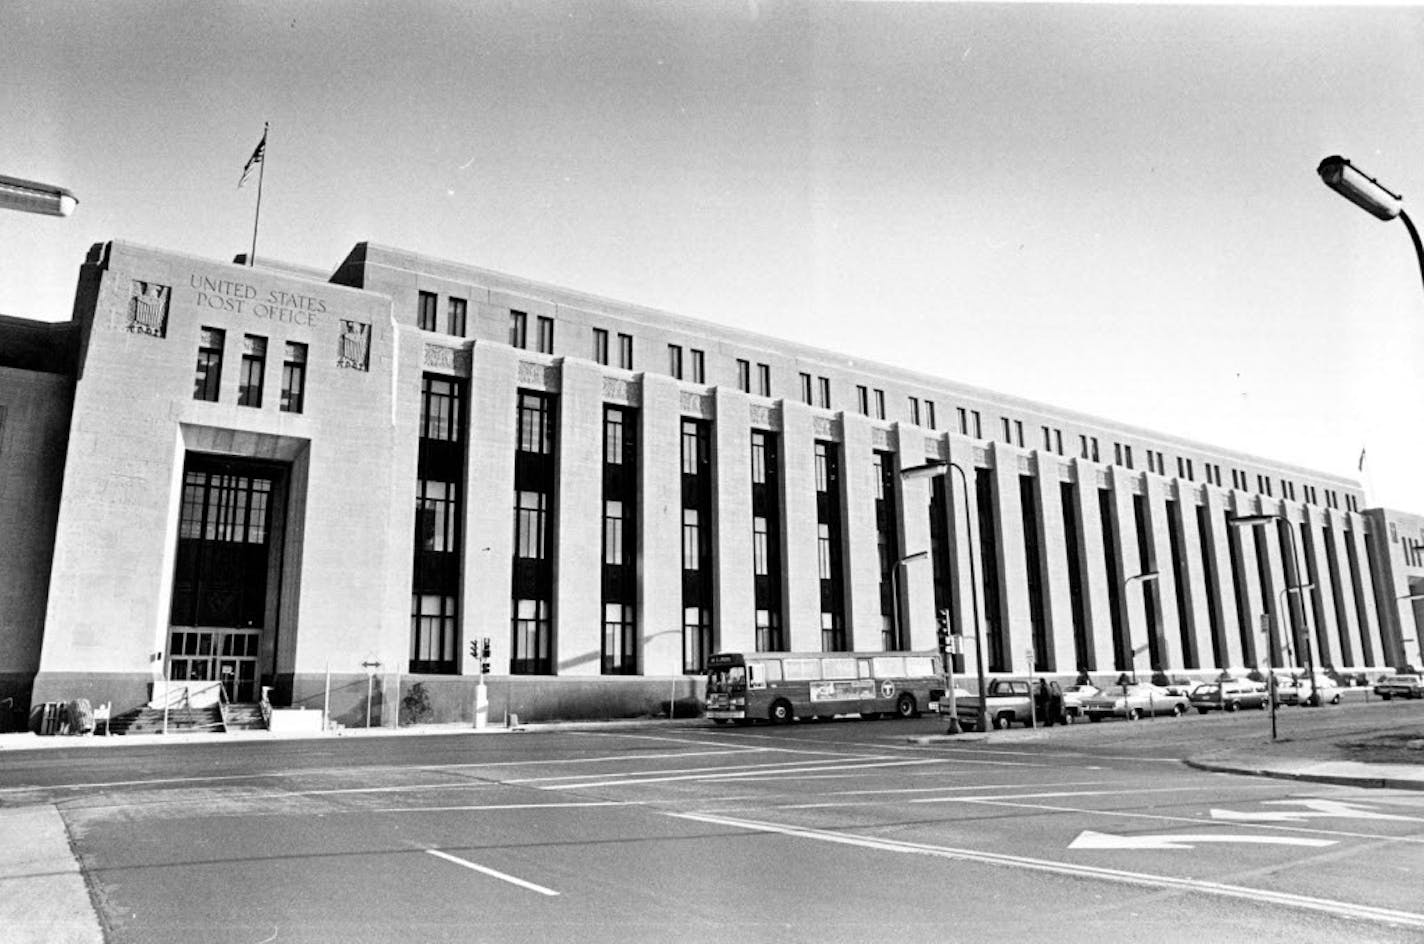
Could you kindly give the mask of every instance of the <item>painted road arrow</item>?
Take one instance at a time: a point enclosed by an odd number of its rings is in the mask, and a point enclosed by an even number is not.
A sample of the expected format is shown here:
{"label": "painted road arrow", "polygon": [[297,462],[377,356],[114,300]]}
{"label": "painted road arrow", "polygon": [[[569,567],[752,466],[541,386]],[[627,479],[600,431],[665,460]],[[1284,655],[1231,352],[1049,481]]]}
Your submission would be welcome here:
{"label": "painted road arrow", "polygon": [[1304,806],[1305,810],[1280,810],[1244,812],[1216,809],[1210,810],[1211,818],[1219,820],[1245,822],[1296,822],[1314,818],[1351,818],[1400,821],[1424,821],[1422,817],[1381,813],[1349,803],[1325,799],[1265,801],[1274,804],[1287,804]]}
{"label": "painted road arrow", "polygon": [[1088,830],[1083,832],[1069,845],[1068,849],[1157,849],[1161,850],[1188,849],[1202,843],[1241,843],[1321,847],[1335,844],[1334,840],[1265,835],[1235,835],[1222,833],[1134,835],[1128,836],[1108,834]]}

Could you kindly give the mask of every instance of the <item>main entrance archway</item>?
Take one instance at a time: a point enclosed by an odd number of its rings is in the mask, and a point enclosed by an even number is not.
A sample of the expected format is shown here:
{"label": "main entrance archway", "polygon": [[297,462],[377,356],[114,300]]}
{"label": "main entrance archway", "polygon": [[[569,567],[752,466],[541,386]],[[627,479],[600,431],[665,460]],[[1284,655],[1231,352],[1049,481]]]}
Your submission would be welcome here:
{"label": "main entrance archway", "polygon": [[273,628],[277,613],[276,594],[279,584],[280,535],[274,535],[275,510],[284,493],[285,467],[235,458],[189,453],[185,462],[182,504],[179,521],[167,656],[169,679],[173,682],[220,682],[229,702],[256,702],[262,678],[259,659],[265,632]]}

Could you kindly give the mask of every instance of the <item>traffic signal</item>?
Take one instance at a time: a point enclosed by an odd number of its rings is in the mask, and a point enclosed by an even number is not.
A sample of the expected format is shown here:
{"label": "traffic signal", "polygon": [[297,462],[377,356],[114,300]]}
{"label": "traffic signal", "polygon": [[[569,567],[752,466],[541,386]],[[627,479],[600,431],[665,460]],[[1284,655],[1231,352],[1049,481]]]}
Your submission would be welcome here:
{"label": "traffic signal", "polygon": [[948,651],[950,630],[949,609],[943,609],[939,611],[937,618],[937,631],[938,645],[942,654]]}
{"label": "traffic signal", "polygon": [[491,646],[489,637],[483,637],[481,643],[480,659],[481,661],[481,673],[487,675],[490,671],[490,662]]}

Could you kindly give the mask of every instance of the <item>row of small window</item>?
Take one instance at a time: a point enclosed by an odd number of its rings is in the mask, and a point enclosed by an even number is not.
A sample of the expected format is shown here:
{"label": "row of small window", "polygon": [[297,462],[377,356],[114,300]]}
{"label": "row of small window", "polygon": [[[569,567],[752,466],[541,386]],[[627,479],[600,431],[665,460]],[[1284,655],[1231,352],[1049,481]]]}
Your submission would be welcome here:
{"label": "row of small window", "polygon": [[[684,376],[684,347],[668,344],[668,367],[671,377],[706,384],[706,358],[704,350],[690,348],[690,376]],[[808,405],[831,408],[830,378],[799,373],[801,400]],[[857,404],[860,414],[886,420],[885,391],[857,384]],[[908,396],[909,420],[915,425],[938,430],[935,401]],[[512,347],[528,349],[528,314],[514,309],[510,313],[509,342]],[[960,434],[983,440],[981,412],[961,407],[956,409]],[[466,323],[466,300],[451,296],[448,300],[448,332],[463,337]],[[536,351],[552,355],[554,347],[554,319],[536,316]],[[420,328],[437,331],[437,295],[420,291]],[[1001,416],[1003,442],[1025,448],[1023,421]],[[594,328],[594,361],[605,366],[610,366],[610,335],[606,329]],[[634,369],[632,335],[617,333],[618,368]],[[1043,450],[1064,455],[1062,430],[1041,425]],[[772,397],[771,365],[755,363],[758,396]],[[753,362],[737,359],[738,389],[752,394]],[[1080,457],[1101,462],[1098,438],[1080,434]],[[1135,469],[1133,449],[1130,444],[1114,443],[1114,464]],[[1169,474],[1162,451],[1146,449],[1148,471],[1163,476]],[[1177,456],[1177,476],[1195,482],[1194,460]],[[1221,467],[1217,464],[1203,463],[1207,483],[1222,486]],[[1233,489],[1250,490],[1246,472],[1232,469]],[[1256,491],[1274,498],[1272,479],[1258,474]],[[1281,498],[1296,500],[1295,483],[1281,479]],[[1317,504],[1314,486],[1303,485],[1306,503]],[[1326,506],[1339,508],[1338,493],[1326,490]],[[1356,496],[1346,495],[1347,510],[1358,511]],[[260,406],[260,379],[254,405]]]}
{"label": "row of small window", "polygon": [[[194,400],[218,402],[225,347],[225,332],[221,329],[202,327],[195,376]],[[255,335],[244,335],[240,371],[238,405],[259,408],[263,402],[267,356],[268,338]],[[285,341],[282,371],[280,407],[281,412],[303,413],[306,365],[308,352],[307,344]]]}

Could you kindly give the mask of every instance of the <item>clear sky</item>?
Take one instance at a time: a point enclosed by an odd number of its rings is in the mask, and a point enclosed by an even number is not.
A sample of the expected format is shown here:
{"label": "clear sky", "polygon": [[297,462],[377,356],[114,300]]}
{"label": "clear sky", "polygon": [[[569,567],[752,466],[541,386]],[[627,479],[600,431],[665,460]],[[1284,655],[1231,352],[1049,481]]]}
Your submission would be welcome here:
{"label": "clear sky", "polygon": [[1314,171],[1321,158],[1339,152],[1398,192],[1424,225],[1424,8],[716,2],[454,3],[82,3],[0,0],[0,173],[68,186],[82,202],[68,220],[0,213],[0,314],[67,319],[79,265],[90,244],[114,238],[226,260],[250,246],[255,188],[235,186],[267,120],[271,125],[257,254],[331,270],[357,241],[378,242],[839,351],[1361,480],[1371,502],[1424,514],[1424,287],[1405,227],[1375,220],[1324,188]]}

